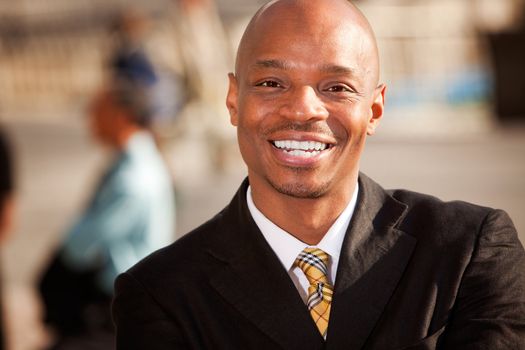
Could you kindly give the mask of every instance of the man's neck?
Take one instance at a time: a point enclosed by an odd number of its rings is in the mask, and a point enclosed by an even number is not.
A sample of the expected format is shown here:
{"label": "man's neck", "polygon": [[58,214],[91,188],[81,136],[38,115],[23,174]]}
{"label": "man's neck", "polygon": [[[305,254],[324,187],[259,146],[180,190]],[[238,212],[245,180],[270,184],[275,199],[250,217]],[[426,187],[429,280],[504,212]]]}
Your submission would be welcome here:
{"label": "man's neck", "polygon": [[298,239],[310,245],[315,245],[320,242],[326,233],[349,203],[356,188],[355,182],[345,191],[333,191],[321,197],[314,199],[297,198],[280,193],[273,189],[269,191],[268,188],[261,190],[256,184],[252,184],[252,195],[254,203],[259,210],[270,220],[278,226]]}

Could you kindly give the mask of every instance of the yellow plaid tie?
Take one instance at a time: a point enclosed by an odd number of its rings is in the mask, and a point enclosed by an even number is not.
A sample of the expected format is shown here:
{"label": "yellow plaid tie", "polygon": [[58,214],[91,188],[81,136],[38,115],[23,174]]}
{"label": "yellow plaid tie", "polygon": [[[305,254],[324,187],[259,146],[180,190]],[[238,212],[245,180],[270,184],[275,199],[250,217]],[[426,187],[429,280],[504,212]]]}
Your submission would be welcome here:
{"label": "yellow plaid tie", "polygon": [[307,247],[300,253],[295,261],[295,265],[299,267],[305,274],[309,282],[307,305],[312,318],[316,324],[319,331],[323,337],[326,337],[327,329],[329,321],[330,309],[333,293],[333,287],[329,282],[327,276],[329,255],[320,249]]}

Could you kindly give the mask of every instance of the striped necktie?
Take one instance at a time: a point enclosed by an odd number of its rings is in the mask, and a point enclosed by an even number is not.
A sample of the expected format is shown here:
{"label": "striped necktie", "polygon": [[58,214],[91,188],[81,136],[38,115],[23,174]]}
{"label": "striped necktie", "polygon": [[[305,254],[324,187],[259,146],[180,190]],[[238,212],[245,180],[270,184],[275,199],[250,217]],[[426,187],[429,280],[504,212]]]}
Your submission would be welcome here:
{"label": "striped necktie", "polygon": [[310,312],[310,314],[322,336],[326,338],[333,292],[333,288],[328,280],[327,273],[330,256],[320,249],[307,247],[300,253],[295,261],[295,266],[298,266],[305,274],[310,284],[308,292],[307,306]]}

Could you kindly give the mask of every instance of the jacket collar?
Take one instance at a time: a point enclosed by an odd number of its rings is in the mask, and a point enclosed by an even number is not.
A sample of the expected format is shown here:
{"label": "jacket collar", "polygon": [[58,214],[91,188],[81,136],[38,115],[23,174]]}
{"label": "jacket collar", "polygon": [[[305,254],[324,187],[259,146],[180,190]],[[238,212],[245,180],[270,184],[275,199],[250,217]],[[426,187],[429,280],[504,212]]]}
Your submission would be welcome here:
{"label": "jacket collar", "polygon": [[350,224],[343,244],[335,288],[327,340],[327,349],[346,348],[359,349],[363,347],[377,322],[401,278],[415,246],[416,238],[405,233],[398,229],[407,211],[407,206],[388,195],[382,187],[361,173],[359,179],[361,189],[356,210]]}

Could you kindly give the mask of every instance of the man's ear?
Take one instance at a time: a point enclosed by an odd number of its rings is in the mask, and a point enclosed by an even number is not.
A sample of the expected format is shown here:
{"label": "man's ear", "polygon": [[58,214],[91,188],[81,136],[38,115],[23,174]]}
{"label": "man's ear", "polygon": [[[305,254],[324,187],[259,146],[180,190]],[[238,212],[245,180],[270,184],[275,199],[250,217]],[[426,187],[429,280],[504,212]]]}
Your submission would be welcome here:
{"label": "man's ear", "polygon": [[226,105],[228,109],[230,116],[230,120],[232,125],[237,126],[238,124],[238,83],[237,79],[233,73],[228,73],[229,83],[229,87],[226,99]]}
{"label": "man's ear", "polygon": [[374,99],[371,108],[371,117],[368,122],[367,131],[367,135],[373,135],[382,117],[383,117],[385,100],[386,84],[380,84],[374,91]]}

